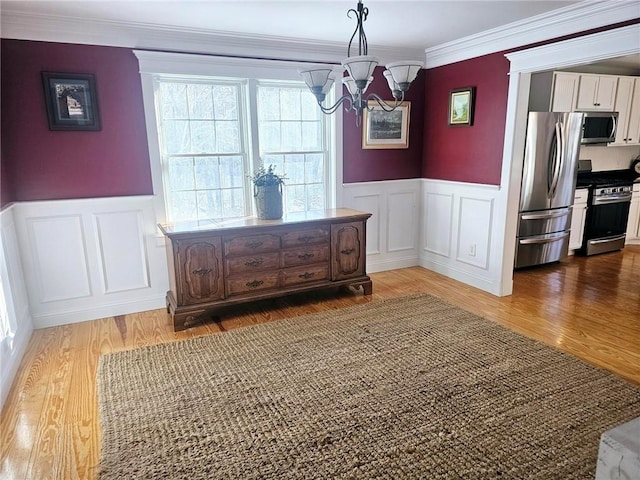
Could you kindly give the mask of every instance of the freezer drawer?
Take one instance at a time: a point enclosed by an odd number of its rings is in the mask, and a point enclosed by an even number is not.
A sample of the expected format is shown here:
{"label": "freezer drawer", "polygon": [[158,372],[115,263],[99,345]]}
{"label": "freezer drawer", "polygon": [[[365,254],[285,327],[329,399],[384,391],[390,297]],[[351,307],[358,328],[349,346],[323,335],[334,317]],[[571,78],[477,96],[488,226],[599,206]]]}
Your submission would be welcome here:
{"label": "freezer drawer", "polygon": [[563,208],[548,210],[525,212],[520,213],[519,218],[518,237],[526,237],[534,235],[542,235],[547,233],[560,232],[570,229],[572,213],[572,206]]}
{"label": "freezer drawer", "polygon": [[516,257],[515,268],[520,268],[548,263],[561,260],[568,257],[569,231],[565,231],[550,234],[531,236],[517,239]]}

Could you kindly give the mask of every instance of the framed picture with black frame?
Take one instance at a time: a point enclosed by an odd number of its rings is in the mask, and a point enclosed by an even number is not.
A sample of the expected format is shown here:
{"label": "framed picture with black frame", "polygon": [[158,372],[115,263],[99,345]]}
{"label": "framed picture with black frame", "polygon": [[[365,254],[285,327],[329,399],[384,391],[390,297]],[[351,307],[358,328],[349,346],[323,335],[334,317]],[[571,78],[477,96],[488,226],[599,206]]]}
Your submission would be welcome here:
{"label": "framed picture with black frame", "polygon": [[49,129],[56,131],[99,131],[101,127],[94,75],[90,74],[56,73],[48,72],[42,72]]}
{"label": "framed picture with black frame", "polygon": [[448,125],[451,126],[469,126],[473,125],[475,87],[466,87],[451,90],[449,96]]}

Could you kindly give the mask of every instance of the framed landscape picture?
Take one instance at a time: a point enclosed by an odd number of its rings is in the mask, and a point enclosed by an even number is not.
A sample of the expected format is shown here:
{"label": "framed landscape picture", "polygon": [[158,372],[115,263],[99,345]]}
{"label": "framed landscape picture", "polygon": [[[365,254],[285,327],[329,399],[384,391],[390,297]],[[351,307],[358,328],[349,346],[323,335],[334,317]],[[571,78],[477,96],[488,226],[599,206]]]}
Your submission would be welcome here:
{"label": "framed landscape picture", "polygon": [[409,142],[408,136],[409,130],[410,108],[410,102],[406,101],[401,103],[394,111],[388,112],[384,110],[374,101],[369,101],[369,109],[365,109],[363,120],[364,123],[362,145],[362,149],[404,149],[408,148]]}
{"label": "framed landscape picture", "polygon": [[90,74],[77,74],[42,72],[48,121],[50,130],[81,130],[96,131],[101,129],[94,76]]}
{"label": "framed landscape picture", "polygon": [[451,126],[471,126],[473,123],[473,116],[475,87],[465,87],[467,88],[462,88],[451,90],[449,97],[449,107],[448,124]]}

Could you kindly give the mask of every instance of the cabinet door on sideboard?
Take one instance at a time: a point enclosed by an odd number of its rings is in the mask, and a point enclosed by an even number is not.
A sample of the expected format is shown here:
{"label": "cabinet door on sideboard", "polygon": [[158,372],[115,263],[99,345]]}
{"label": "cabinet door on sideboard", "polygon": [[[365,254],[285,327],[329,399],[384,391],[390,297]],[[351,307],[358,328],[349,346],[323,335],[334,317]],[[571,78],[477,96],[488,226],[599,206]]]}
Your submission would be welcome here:
{"label": "cabinet door on sideboard", "polygon": [[359,221],[348,223],[336,223],[331,225],[331,241],[333,252],[331,270],[332,280],[340,280],[365,275],[365,226],[364,222]]}
{"label": "cabinet door on sideboard", "polygon": [[177,285],[177,301],[179,305],[194,304],[221,299],[225,298],[222,265],[222,243],[220,237],[203,237],[205,238],[183,239],[176,241],[177,253],[177,263],[176,267],[178,280]]}

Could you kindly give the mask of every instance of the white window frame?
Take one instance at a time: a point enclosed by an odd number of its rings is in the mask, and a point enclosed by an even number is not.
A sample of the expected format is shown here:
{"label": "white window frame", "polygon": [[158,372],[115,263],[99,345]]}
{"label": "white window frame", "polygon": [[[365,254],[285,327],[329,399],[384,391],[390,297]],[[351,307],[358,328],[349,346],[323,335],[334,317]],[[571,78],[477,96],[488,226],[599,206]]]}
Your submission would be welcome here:
{"label": "white window frame", "polygon": [[[308,66],[308,63],[290,61],[268,60],[159,52],[133,50],[139,62],[152,178],[154,205],[158,224],[167,222],[160,148],[157,125],[157,115],[155,101],[155,77],[178,76],[230,77],[237,78],[294,81],[302,80],[297,70]],[[334,208],[342,203],[342,167],[343,161],[342,150],[342,112],[339,108],[336,113],[328,117],[330,138],[329,143],[330,157],[326,167],[327,171],[326,187],[328,208]],[[328,97],[327,103],[333,101],[333,90]],[[332,156],[336,161],[331,161]]]}

